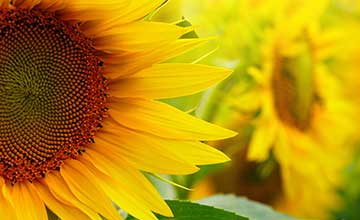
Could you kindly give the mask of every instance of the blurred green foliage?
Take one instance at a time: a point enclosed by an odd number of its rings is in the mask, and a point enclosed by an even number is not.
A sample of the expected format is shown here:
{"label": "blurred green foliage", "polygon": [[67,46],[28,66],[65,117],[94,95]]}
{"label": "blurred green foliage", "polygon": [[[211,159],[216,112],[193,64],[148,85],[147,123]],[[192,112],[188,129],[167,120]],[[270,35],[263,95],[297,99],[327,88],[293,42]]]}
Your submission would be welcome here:
{"label": "blurred green foliage", "polygon": [[339,189],[338,192],[342,199],[342,204],[339,210],[333,211],[335,219],[340,220],[356,220],[360,219],[360,161],[360,151],[355,155],[354,159],[351,163],[347,168],[344,173],[345,184],[344,184],[343,188]]}

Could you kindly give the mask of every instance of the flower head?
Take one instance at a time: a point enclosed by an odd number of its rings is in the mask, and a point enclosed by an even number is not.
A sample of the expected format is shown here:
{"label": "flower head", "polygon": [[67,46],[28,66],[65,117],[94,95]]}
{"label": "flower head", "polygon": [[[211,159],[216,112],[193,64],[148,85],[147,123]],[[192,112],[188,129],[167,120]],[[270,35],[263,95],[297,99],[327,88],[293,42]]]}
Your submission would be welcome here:
{"label": "flower head", "polygon": [[[313,10],[314,4],[306,3],[294,13],[288,15],[287,7],[282,8],[272,21],[272,25],[264,29],[261,42],[260,62],[246,69],[253,79],[253,85],[244,90],[235,88],[231,99],[237,108],[244,113],[241,117],[255,115],[250,122],[255,128],[249,145],[248,158],[255,161],[265,161],[272,153],[279,163],[283,182],[284,198],[283,208],[297,215],[323,218],[327,210],[333,207],[337,202],[336,189],[340,183],[340,178],[339,174],[351,157],[353,150],[350,143],[355,138],[356,130],[351,122],[355,117],[353,103],[345,97],[344,85],[338,80],[326,61],[336,58],[334,54],[338,33],[334,31],[324,31],[320,17],[327,6],[325,1],[325,6],[320,4],[318,12]],[[243,108],[246,99],[251,107]],[[314,194],[320,192],[319,196],[313,197]],[[235,97],[241,97],[237,102]],[[338,117],[345,114],[347,117]],[[348,146],[340,149],[339,146]],[[314,209],[314,205],[319,208]],[[290,0],[287,5],[291,4]]]}
{"label": "flower head", "polygon": [[2,189],[0,196],[0,219],[47,220],[46,207],[64,220],[79,219],[121,219],[111,201],[139,219],[156,219],[153,212],[172,217],[171,211],[141,171],[168,174],[186,174],[198,171],[197,165],[228,161],[226,155],[198,141],[219,139],[234,136],[233,132],[202,121],[154,99],[169,98],[196,93],[222,80],[230,74],[230,70],[199,65],[160,63],[204,42],[200,39],[179,39],[184,34],[193,30],[192,26],[185,28],[169,24],[144,21],[144,17],[163,4],[165,0],[107,0],[103,1],[81,0],[0,0],[0,185]]}

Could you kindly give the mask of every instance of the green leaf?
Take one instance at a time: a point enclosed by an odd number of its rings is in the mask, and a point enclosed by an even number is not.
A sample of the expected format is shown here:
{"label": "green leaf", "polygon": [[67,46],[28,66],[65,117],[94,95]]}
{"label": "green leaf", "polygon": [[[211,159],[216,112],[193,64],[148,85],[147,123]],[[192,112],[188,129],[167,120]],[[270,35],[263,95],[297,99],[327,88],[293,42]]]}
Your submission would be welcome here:
{"label": "green leaf", "polygon": [[200,101],[201,101],[202,93],[198,93],[193,95],[180,97],[168,99],[164,99],[160,100],[175,107],[183,111],[193,113],[190,111],[193,111],[197,109]]}
{"label": "green leaf", "polygon": [[[171,218],[168,217],[158,216],[159,220],[249,220],[248,218],[240,216],[232,212],[227,211],[209,206],[193,203],[188,201],[168,200],[167,203],[173,212],[175,217]],[[135,218],[132,217],[128,217],[127,220],[131,220]]]}
{"label": "green leaf", "polygon": [[[356,152],[354,156],[353,161],[348,165],[344,171],[344,182],[343,186],[338,189],[338,193],[341,199],[340,206],[336,207],[332,212],[334,219],[338,219],[355,220],[360,219],[360,185],[357,183],[360,178],[360,152]],[[360,143],[356,144],[357,149],[360,149]]]}
{"label": "green leaf", "polygon": [[248,217],[251,220],[277,220],[282,219],[280,220],[296,219],[289,216],[275,211],[271,208],[267,206],[257,202],[251,201],[245,198],[241,197],[237,197],[233,195],[215,195],[217,196],[210,197],[199,201],[200,204],[212,206],[223,209],[229,211],[234,212],[239,215]]}
{"label": "green leaf", "polygon": [[[195,38],[199,38],[199,37],[195,31],[190,31],[192,32],[187,33],[180,37],[182,39],[188,39]],[[189,20],[184,19],[183,20],[175,24],[178,26],[183,27],[189,27],[193,25],[188,21]]]}

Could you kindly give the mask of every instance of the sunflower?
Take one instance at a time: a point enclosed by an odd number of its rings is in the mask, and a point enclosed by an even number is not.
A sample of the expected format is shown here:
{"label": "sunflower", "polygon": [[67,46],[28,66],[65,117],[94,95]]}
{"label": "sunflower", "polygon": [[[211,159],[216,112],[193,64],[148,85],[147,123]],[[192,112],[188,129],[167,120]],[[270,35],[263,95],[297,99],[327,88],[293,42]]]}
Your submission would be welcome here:
{"label": "sunflower", "polygon": [[341,183],[339,174],[351,159],[352,148],[349,140],[354,140],[356,131],[351,121],[355,119],[354,105],[345,96],[344,86],[330,69],[328,64],[333,58],[334,47],[337,33],[333,31],[323,31],[319,26],[320,20],[319,16],[315,21],[318,23],[303,19],[307,17],[315,17],[312,12],[300,10],[293,15],[275,15],[279,20],[274,20],[274,26],[265,30],[262,45],[262,63],[257,67],[250,67],[248,70],[254,81],[254,86],[240,96],[242,100],[246,100],[251,108],[243,109],[244,102],[239,102],[235,105],[238,109],[242,109],[247,113],[252,112],[255,116],[251,122],[255,128],[249,145],[248,156],[249,160],[260,162],[267,160],[272,153],[280,165],[284,194],[284,198],[279,206],[293,214],[309,217],[327,218],[326,211],[336,205],[338,199],[335,190]]}
{"label": "sunflower", "polygon": [[0,218],[4,220],[47,220],[47,208],[63,220],[84,219],[122,219],[112,203],[113,202],[138,219],[156,219],[154,212],[166,216],[172,216],[172,212],[152,185],[144,176],[144,172],[166,174],[187,174],[197,172],[197,165],[225,162],[229,160],[224,154],[199,141],[221,139],[235,135],[235,133],[198,119],[156,100],[192,94],[203,90],[222,80],[230,74],[230,70],[200,65],[162,62],[203,43],[202,39],[180,39],[186,32],[193,31],[192,27],[181,27],[170,24],[146,21],[144,17],[162,5],[166,0],[107,0],[103,1],[81,0],[0,0],[0,186]]}

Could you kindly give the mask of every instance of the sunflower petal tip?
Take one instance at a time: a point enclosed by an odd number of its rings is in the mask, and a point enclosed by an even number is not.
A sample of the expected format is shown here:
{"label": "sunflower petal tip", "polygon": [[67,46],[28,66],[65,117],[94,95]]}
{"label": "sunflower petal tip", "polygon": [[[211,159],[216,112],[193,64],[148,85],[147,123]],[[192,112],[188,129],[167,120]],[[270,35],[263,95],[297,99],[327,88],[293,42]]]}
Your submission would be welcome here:
{"label": "sunflower petal tip", "polygon": [[226,129],[229,134],[229,138],[234,137],[238,135],[238,132],[233,131],[228,129]]}
{"label": "sunflower petal tip", "polygon": [[231,69],[223,68],[224,79],[225,78],[226,78],[230,76],[234,71]]}
{"label": "sunflower petal tip", "polygon": [[226,163],[231,161],[231,158],[224,154],[224,156],[225,156],[223,161],[219,162],[222,163]]}
{"label": "sunflower petal tip", "polygon": [[214,69],[214,73],[217,74],[218,82],[220,82],[226,79],[231,76],[231,75],[233,72],[233,70],[227,68],[221,67],[212,67],[216,69]]}
{"label": "sunflower petal tip", "polygon": [[163,212],[161,214],[166,217],[171,217],[169,218],[175,217],[172,211],[169,206],[166,206],[167,208],[163,210]]}
{"label": "sunflower petal tip", "polygon": [[220,127],[221,128],[221,132],[220,130],[218,134],[219,135],[219,139],[223,139],[232,138],[238,135],[238,133],[234,131],[224,128]]}
{"label": "sunflower petal tip", "polygon": [[215,164],[227,163],[227,162],[231,161],[231,158],[221,151],[218,151],[217,158],[218,156],[217,161],[214,161]]}

